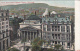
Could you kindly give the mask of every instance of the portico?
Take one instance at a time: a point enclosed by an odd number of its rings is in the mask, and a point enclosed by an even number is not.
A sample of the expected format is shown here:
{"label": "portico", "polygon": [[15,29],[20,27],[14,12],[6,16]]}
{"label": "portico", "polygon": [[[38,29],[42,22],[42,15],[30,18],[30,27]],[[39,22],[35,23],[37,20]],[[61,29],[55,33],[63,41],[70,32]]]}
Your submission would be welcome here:
{"label": "portico", "polygon": [[42,38],[41,37],[41,30],[33,27],[31,26],[26,26],[28,27],[21,28],[20,31],[20,37],[22,40],[25,36],[25,40],[28,42],[33,40],[38,37]]}

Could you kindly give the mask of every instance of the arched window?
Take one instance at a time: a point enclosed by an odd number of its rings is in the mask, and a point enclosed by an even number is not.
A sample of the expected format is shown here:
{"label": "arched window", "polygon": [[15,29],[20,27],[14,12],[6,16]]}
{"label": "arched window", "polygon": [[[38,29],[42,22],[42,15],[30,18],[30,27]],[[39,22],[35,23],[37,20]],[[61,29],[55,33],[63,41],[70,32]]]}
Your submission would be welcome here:
{"label": "arched window", "polygon": [[3,16],[3,13],[0,14]]}

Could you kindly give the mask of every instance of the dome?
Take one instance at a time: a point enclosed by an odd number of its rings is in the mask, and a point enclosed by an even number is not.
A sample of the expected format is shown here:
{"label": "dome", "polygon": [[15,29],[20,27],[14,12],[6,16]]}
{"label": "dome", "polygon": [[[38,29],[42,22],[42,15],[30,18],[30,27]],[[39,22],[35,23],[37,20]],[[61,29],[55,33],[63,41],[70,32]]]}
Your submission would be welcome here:
{"label": "dome", "polygon": [[58,14],[54,11],[52,11],[51,14]]}
{"label": "dome", "polygon": [[27,20],[41,20],[41,18],[39,18],[39,17],[35,15],[32,15],[28,17]]}

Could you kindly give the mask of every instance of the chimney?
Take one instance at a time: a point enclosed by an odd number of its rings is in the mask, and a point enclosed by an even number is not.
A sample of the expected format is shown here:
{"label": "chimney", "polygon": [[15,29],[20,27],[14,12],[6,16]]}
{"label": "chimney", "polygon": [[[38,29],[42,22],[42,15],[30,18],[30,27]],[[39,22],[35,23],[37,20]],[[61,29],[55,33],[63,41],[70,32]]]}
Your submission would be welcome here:
{"label": "chimney", "polygon": [[70,16],[70,22],[72,20],[72,16]]}
{"label": "chimney", "polygon": [[50,17],[50,13],[49,11],[49,15]]}
{"label": "chimney", "polygon": [[60,17],[60,15],[57,16]]}
{"label": "chimney", "polygon": [[24,20],[26,20],[26,15],[24,15]]}
{"label": "chimney", "polygon": [[35,10],[35,14],[36,16],[36,12]]}

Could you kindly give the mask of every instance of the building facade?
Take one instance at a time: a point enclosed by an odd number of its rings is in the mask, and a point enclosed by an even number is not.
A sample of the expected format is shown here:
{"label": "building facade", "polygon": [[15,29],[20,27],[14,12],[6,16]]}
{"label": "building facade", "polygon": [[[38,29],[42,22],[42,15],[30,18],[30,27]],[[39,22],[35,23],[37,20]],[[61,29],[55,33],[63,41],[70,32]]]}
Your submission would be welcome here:
{"label": "building facade", "polygon": [[36,38],[41,38],[41,30],[31,26],[29,26],[19,29],[20,33],[20,39],[23,41],[24,40],[28,42],[31,42],[32,41]]}
{"label": "building facade", "polygon": [[71,44],[72,38],[72,30],[70,29],[72,29],[71,25],[72,27],[71,22],[69,18],[70,17],[58,17],[56,14],[54,17],[50,16],[46,16],[42,18],[42,38],[47,41],[50,41],[54,44],[61,44],[64,48],[65,49],[71,49],[72,47],[72,42]]}
{"label": "building facade", "polygon": [[9,10],[0,10],[0,51],[4,51],[7,50],[8,47],[10,47],[10,42],[9,29]]}
{"label": "building facade", "polygon": [[[41,24],[41,18],[39,18],[39,17],[35,15],[31,15],[31,16],[27,18],[27,19],[20,23],[19,22],[20,28],[18,30],[18,34],[21,40],[23,40],[25,38],[23,37],[27,38],[25,39],[27,42],[31,42],[32,41],[36,38],[40,37],[41,38],[42,37]],[[24,36],[24,35],[25,35],[25,36]]]}

